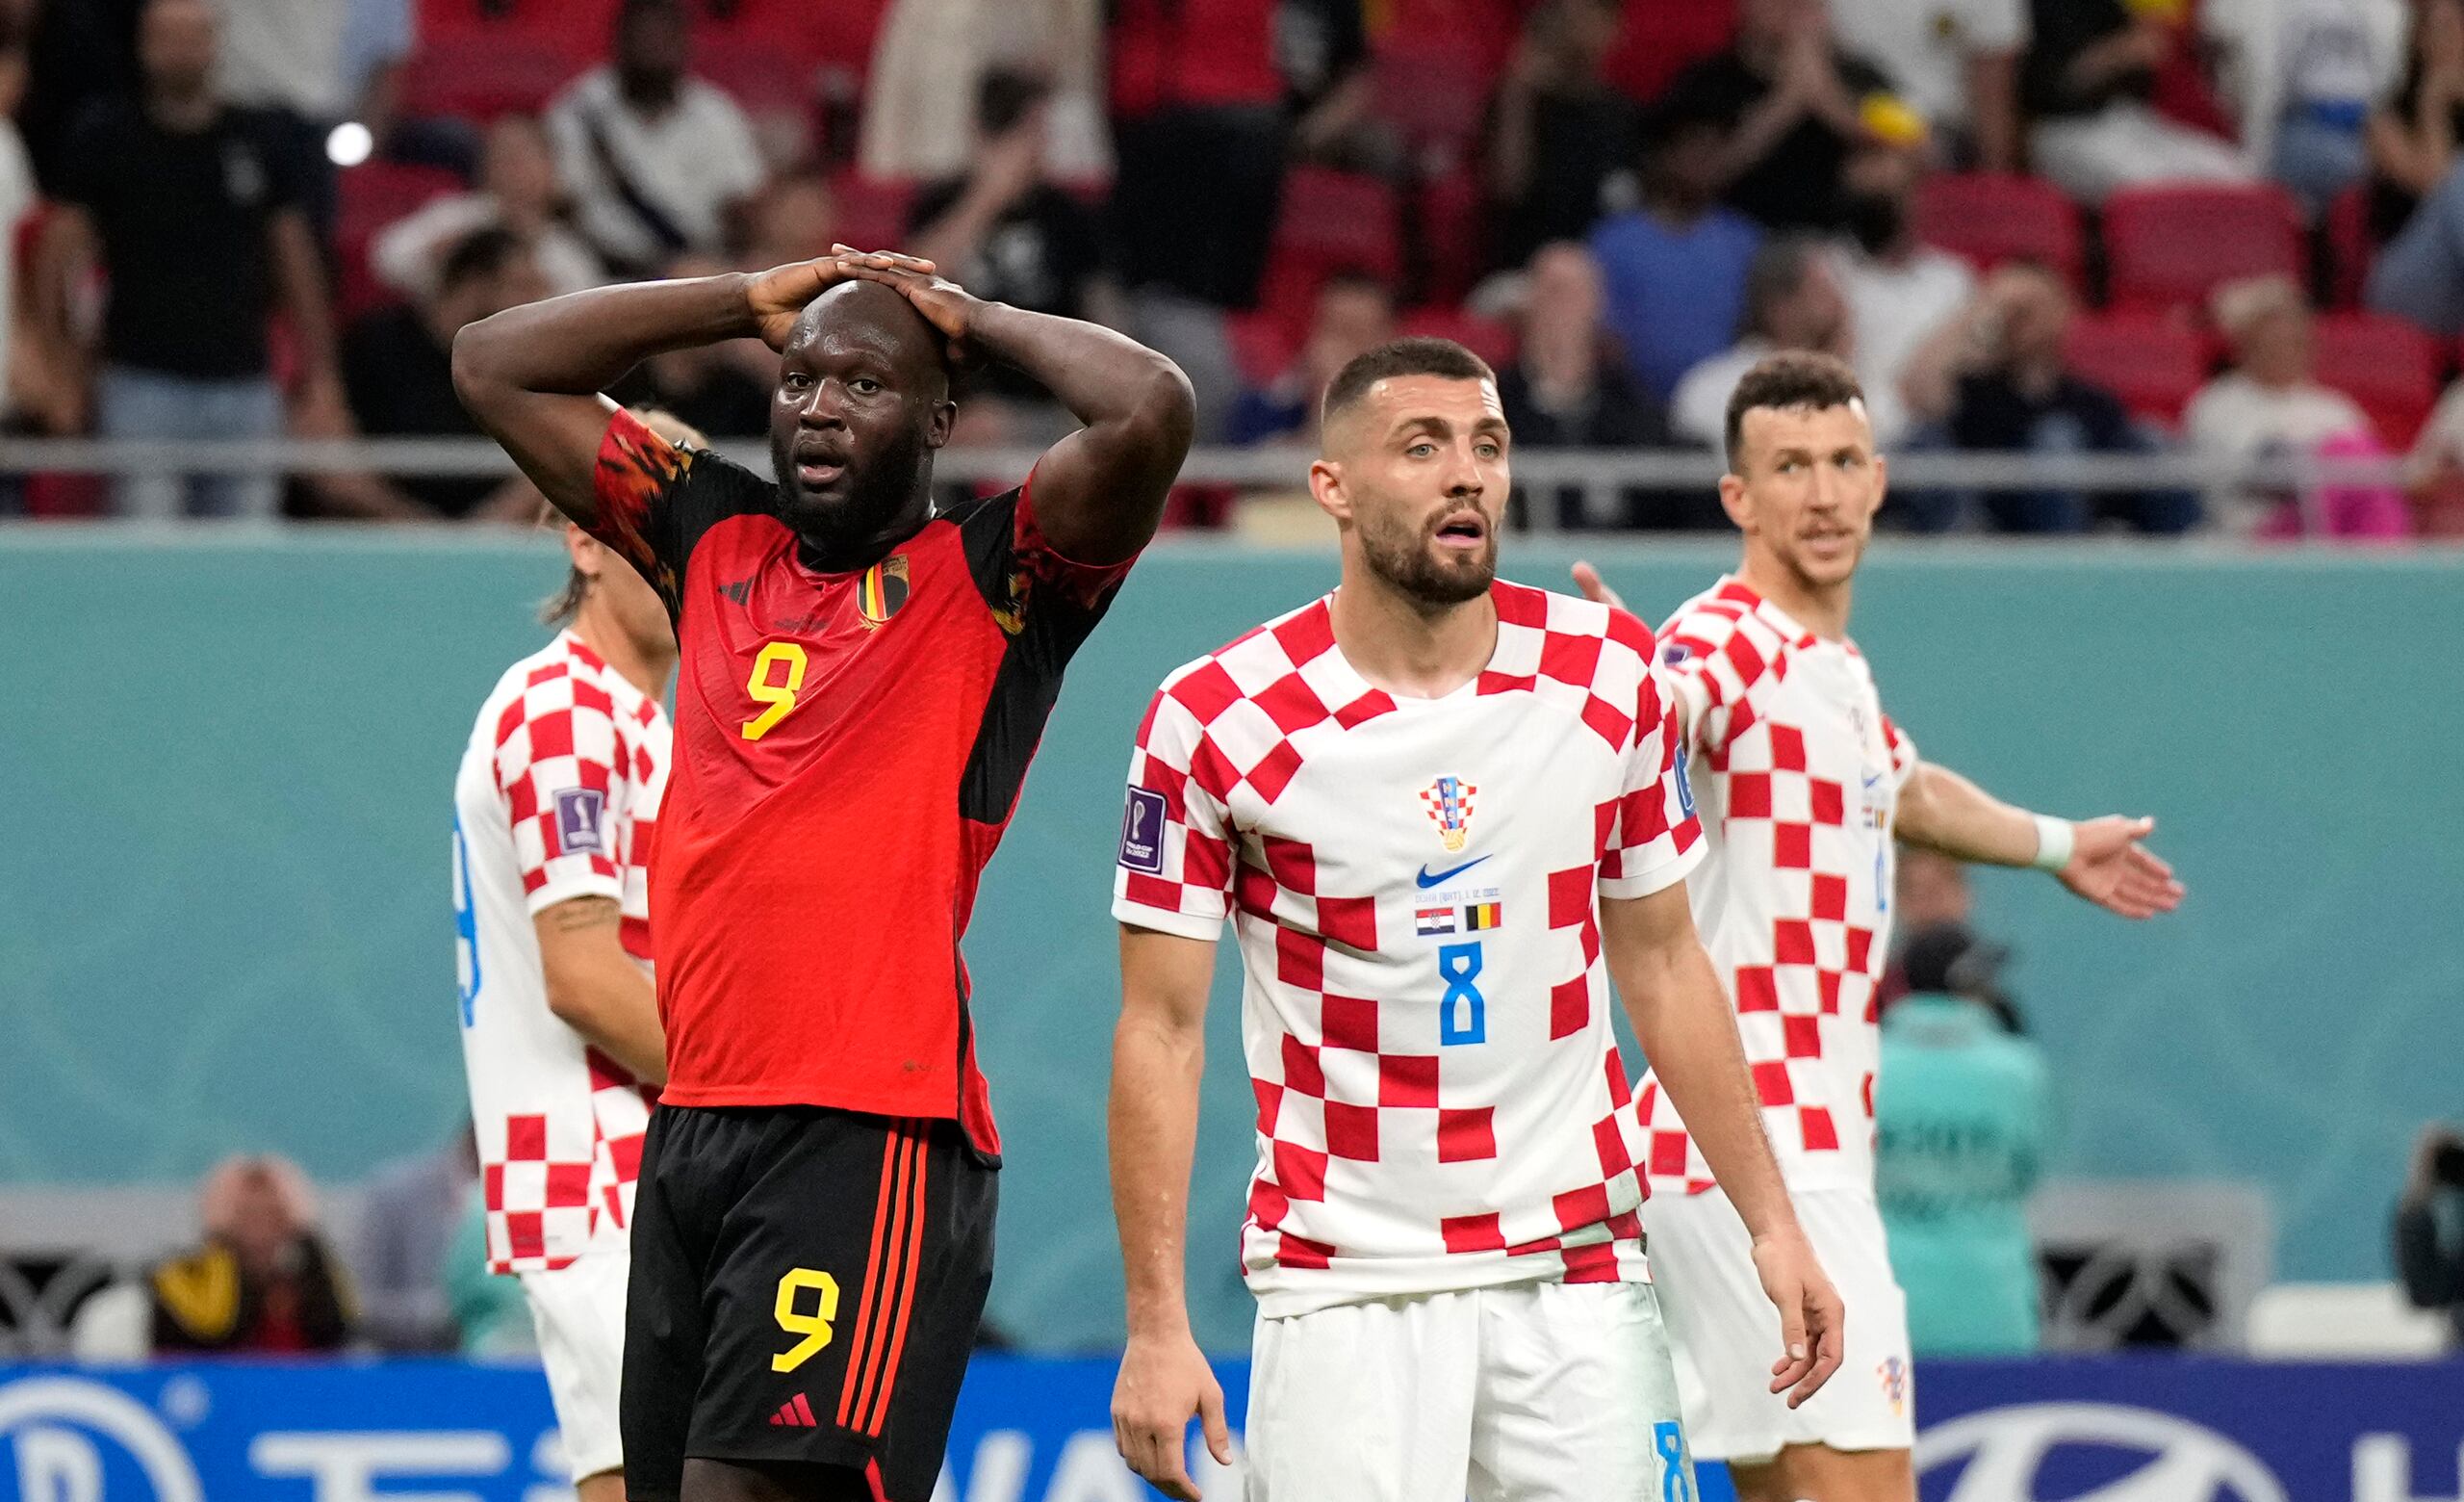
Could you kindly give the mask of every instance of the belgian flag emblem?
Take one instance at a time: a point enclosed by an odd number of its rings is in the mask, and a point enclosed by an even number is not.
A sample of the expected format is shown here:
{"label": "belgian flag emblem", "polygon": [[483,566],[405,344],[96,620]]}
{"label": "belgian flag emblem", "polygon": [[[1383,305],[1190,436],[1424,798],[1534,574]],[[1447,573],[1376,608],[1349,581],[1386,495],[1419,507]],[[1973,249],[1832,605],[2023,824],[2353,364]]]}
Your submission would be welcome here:
{"label": "belgian flag emblem", "polygon": [[908,600],[911,590],[908,559],[902,555],[889,557],[865,572],[859,583],[859,609],[868,626],[877,627],[886,623]]}

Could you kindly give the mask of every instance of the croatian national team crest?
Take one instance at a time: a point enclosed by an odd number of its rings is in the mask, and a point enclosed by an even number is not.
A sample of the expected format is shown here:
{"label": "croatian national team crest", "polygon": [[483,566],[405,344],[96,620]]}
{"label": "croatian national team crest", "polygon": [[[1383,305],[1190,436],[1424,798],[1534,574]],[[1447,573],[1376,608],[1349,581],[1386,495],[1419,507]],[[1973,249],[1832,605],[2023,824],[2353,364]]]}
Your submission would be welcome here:
{"label": "croatian national team crest", "polygon": [[1418,794],[1437,826],[1445,848],[1451,853],[1463,849],[1468,840],[1468,825],[1473,813],[1476,788],[1454,776],[1441,776]]}
{"label": "croatian national team crest", "polygon": [[1901,1357],[1892,1356],[1878,1364],[1877,1375],[1884,1394],[1895,1416],[1905,1412],[1909,1396],[1910,1375],[1908,1364]]}
{"label": "croatian national team crest", "polygon": [[886,623],[907,601],[911,589],[909,564],[903,554],[885,560],[865,572],[859,584],[859,610],[869,628],[876,628]]}

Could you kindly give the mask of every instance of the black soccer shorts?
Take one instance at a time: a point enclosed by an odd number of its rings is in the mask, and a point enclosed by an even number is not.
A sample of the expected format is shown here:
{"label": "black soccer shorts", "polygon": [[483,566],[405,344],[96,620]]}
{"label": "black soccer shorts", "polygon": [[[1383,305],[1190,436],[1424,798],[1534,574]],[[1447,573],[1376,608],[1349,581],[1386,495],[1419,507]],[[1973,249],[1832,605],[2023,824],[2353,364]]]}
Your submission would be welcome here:
{"label": "black soccer shorts", "polygon": [[887,1118],[817,1107],[688,1108],[659,1106],[646,1134],[633,1220],[621,1408],[626,1489],[634,1502],[676,1502],[686,1457],[730,1462],[811,1463],[859,1471],[883,1502],[929,1502],[942,1463],[949,1427],[990,1282],[998,1168],[974,1154],[956,1122]]}

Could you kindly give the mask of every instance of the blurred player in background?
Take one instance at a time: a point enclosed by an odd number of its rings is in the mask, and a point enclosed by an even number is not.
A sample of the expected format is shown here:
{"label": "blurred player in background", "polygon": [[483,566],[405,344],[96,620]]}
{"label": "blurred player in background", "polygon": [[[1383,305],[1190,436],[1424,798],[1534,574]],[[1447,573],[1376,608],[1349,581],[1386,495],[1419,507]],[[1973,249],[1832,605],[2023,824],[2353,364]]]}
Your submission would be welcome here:
{"label": "blurred player in background", "polygon": [[[1912,1390],[1905,1303],[1888,1265],[1873,1187],[1872,1121],[1879,1041],[1873,991],[1889,942],[1892,838],[1969,861],[2047,869],[2078,895],[2134,919],[2172,910],[2183,893],[2168,867],[2141,844],[2153,820],[2109,816],[2074,824],[1999,803],[1958,773],[1926,762],[1881,709],[1870,669],[1847,634],[1853,577],[1885,494],[1886,476],[1854,373],[1827,355],[1789,352],[1765,359],[1741,379],[1728,404],[1722,504],[1745,536],[1742,567],[1679,609],[1660,633],[1660,660],[1703,801],[1708,857],[1690,880],[1694,912],[1732,997],[1768,1130],[1812,1244],[1850,1309],[1843,1376],[1800,1408],[1773,1402],[1762,1389],[1758,1354],[1770,1343],[1771,1316],[1758,1300],[1744,1208],[1659,1069],[1648,1073],[1639,1101],[1654,1195],[1647,1223],[1676,1348],[1689,1436],[1701,1455],[1727,1461],[1744,1502],[1912,1502]],[[1575,577],[1593,600],[1623,607],[1587,564]]]}
{"label": "blurred player in background", "polygon": [[[556,637],[508,669],[481,708],[455,782],[455,875],[464,1045],[483,1188],[490,1271],[521,1276],[580,1502],[625,1502],[618,1412],[630,1224],[644,1131],[667,1067],[650,964],[648,855],[673,752],[671,725],[661,706],[678,654],[661,600],[629,564],[576,525],[561,526],[571,566],[565,586],[541,611]],[[642,420],[679,443],[701,441],[691,429],[654,413]]]}
{"label": "blurred player in background", "polygon": [[1312,491],[1342,532],[1342,587],[1174,673],[1151,705],[1133,761],[1116,888],[1124,989],[1110,1106],[1115,1195],[1128,1277],[1130,1338],[1114,1402],[1116,1438],[1133,1467],[1178,1498],[1195,1495],[1182,1451],[1194,1413],[1219,1460],[1227,1454],[1221,1395],[1188,1328],[1183,1290],[1185,1215],[1215,943],[1233,911],[1246,969],[1243,1035],[1260,1113],[1243,1265],[1261,1307],[1247,1422],[1250,1501],[1673,1498],[1693,1494],[1674,1380],[1644,1258],[1631,1098],[1607,1011],[1612,976],[1650,1055],[1698,1121],[1758,1238],[1755,1260],[1778,1325],[1752,1337],[1770,1390],[1804,1402],[1838,1363],[1841,1308],[1793,1215],[1757,1116],[1735,1033],[1683,894],[1702,847],[1644,629],[1622,611],[1495,580],[1496,540],[1510,489],[1507,427],[1491,370],[1457,344],[1406,339],[1355,357],[1328,386]]}
{"label": "blurred player in background", "polygon": [[[1169,361],[1106,328],[975,299],[916,259],[839,248],[767,272],[602,288],[508,311],[465,328],[455,343],[457,389],[555,505],[655,584],[681,640],[678,758],[653,880],[669,1077],[644,1144],[622,1403],[628,1494],[636,1502],[809,1499],[922,1502],[932,1493],[989,1280],[999,1143],[974,1053],[961,935],[1069,660],[1154,530],[1194,425],[1189,383]],[[782,352],[771,409],[772,477],[666,439],[598,394],[645,356],[751,335]],[[1047,451],[1022,487],[934,514],[931,459],[952,428],[952,370],[980,357],[1017,365],[1087,424]]]}

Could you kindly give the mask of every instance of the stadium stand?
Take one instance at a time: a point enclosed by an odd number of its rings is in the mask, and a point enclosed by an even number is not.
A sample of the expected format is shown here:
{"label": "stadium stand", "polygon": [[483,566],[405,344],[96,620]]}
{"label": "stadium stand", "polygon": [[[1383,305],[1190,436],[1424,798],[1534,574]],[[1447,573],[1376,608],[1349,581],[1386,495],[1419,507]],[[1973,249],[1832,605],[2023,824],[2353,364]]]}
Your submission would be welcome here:
{"label": "stadium stand", "polygon": [[2280,272],[2307,283],[2307,255],[2299,211],[2289,194],[2272,186],[2200,185],[2141,187],[2115,194],[2104,206],[2104,238],[2109,259],[2112,302],[2118,307],[2158,310],[2198,306],[2219,284],[2249,276]]}
{"label": "stadium stand", "polygon": [[1938,173],[1919,185],[1914,210],[1918,234],[1926,243],[1963,256],[1984,271],[2012,260],[2036,261],[2059,272],[2076,291],[2084,288],[2087,239],[2078,206],[2041,179],[1999,173]]}
{"label": "stadium stand", "polygon": [[2213,351],[2202,334],[2178,316],[2140,312],[2082,313],[2074,319],[2065,343],[2066,363],[2073,375],[2114,393],[2135,418],[2169,430],[2178,427],[2184,408],[2208,376]]}

